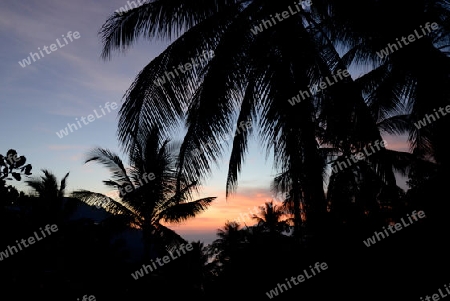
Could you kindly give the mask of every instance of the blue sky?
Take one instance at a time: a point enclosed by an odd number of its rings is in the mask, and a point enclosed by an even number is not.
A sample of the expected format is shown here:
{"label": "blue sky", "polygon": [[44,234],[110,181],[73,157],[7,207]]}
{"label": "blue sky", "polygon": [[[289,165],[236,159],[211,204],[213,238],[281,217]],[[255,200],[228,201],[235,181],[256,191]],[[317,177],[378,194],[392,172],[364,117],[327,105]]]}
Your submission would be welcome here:
{"label": "blue sky", "polygon": [[[8,0],[2,2],[0,13],[0,37],[3,42],[0,54],[0,125],[4,133],[0,137],[0,153],[5,154],[8,149],[13,148],[26,157],[33,166],[33,175],[38,176],[41,169],[49,169],[60,179],[69,171],[67,192],[80,188],[105,193],[110,193],[101,183],[110,176],[106,169],[96,164],[83,164],[84,156],[89,149],[97,146],[107,148],[121,154],[116,136],[118,112],[125,92],[141,69],[163,50],[170,42],[141,40],[131,49],[124,54],[114,53],[111,60],[105,61],[100,58],[102,44],[97,34],[101,26],[114,11],[128,4],[124,0],[100,1],[81,0],[74,2],[49,0],[24,2]],[[215,229],[222,226],[226,219],[232,220],[248,208],[261,205],[270,196],[269,184],[274,175],[270,162],[265,163],[265,156],[258,143],[253,142],[250,148],[249,162],[245,165],[236,197],[225,201],[225,187],[226,171],[225,167],[214,171],[211,179],[206,182],[203,196],[218,196],[210,211],[199,216],[196,222],[174,227],[176,231],[190,239],[203,240],[209,243],[214,237]],[[56,134],[70,123],[94,113],[95,109],[99,117],[60,139]],[[18,62],[27,58],[32,53],[56,43],[57,38],[64,45],[23,68]],[[100,110],[108,102],[118,104],[119,108],[103,115]],[[63,43],[62,34],[66,37],[69,32],[79,32],[80,38]],[[9,182],[19,189],[29,191],[24,184],[13,181]],[[394,148],[401,149],[405,146],[396,142]]]}

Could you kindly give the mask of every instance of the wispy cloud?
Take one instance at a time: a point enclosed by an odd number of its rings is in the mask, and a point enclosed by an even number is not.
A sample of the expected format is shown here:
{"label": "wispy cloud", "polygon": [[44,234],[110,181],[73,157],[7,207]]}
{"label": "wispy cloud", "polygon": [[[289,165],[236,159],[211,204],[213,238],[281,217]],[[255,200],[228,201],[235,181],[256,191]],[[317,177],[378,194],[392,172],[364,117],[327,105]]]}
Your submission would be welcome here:
{"label": "wispy cloud", "polygon": [[86,149],[89,147],[85,145],[69,145],[65,144],[67,145],[49,145],[46,147],[50,150],[57,151],[61,151],[77,149],[77,150],[82,149]]}

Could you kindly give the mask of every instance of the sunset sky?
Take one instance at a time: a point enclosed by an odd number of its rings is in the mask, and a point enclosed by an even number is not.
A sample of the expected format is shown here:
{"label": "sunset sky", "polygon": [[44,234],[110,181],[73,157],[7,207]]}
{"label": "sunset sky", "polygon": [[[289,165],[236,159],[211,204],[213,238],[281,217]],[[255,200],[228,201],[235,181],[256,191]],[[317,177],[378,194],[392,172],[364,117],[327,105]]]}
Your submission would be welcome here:
{"label": "sunset sky", "polygon": [[[104,167],[94,163],[84,165],[83,160],[87,151],[94,147],[107,148],[121,154],[116,134],[117,126],[117,115],[125,92],[139,72],[168,45],[169,41],[155,41],[141,40],[124,55],[114,55],[110,61],[103,61],[100,57],[102,44],[97,33],[103,23],[114,11],[127,4],[125,0],[99,1],[80,0],[75,2],[49,0],[37,1],[19,1],[5,0],[0,11],[0,36],[2,41],[0,67],[0,124],[4,134],[0,138],[0,153],[5,154],[9,148],[15,149],[32,164],[34,177],[41,175],[40,169],[49,169],[60,179],[70,171],[67,193],[80,188],[110,194],[101,182],[109,178],[109,173]],[[225,201],[226,166],[222,165],[204,185],[201,196],[217,196],[216,200],[208,211],[200,215],[193,220],[172,228],[188,240],[201,240],[208,243],[214,239],[216,229],[223,226],[227,220],[236,220],[242,214],[246,214],[270,199],[269,185],[275,174],[269,159],[266,163],[264,152],[259,142],[254,140],[240,179],[237,194]],[[68,123],[75,123],[83,117],[87,119],[90,114],[90,122],[60,138],[56,133],[65,128]],[[49,52],[22,68],[23,60],[30,56],[30,52],[39,53],[46,45],[49,49],[53,43],[57,45]],[[388,148],[407,151],[404,141],[388,139]],[[7,181],[21,190],[29,191],[22,183]],[[117,109],[106,110],[106,102],[117,104]],[[72,32],[72,42],[68,37],[68,32]]]}

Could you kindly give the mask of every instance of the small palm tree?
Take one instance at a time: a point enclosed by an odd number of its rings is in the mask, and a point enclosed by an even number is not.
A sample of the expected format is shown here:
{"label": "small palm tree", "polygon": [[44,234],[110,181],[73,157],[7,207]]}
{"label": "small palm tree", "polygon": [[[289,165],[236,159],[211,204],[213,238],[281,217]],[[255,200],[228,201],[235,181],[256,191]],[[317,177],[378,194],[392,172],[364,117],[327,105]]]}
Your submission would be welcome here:
{"label": "small palm tree", "polygon": [[61,181],[59,187],[58,186],[57,178],[53,173],[46,169],[42,169],[44,176],[39,178],[25,181],[26,184],[32,188],[39,197],[43,198],[54,199],[64,197],[65,191],[67,184],[67,180],[69,173],[66,174]]}
{"label": "small palm tree", "polygon": [[207,209],[215,197],[206,197],[191,202],[193,191],[197,190],[197,181],[190,182],[182,181],[179,190],[177,186],[176,160],[175,145],[161,138],[159,130],[155,129],[144,143],[135,145],[129,153],[130,168],[127,169],[118,155],[106,149],[100,148],[93,149],[89,154],[85,163],[96,161],[106,166],[112,172],[112,179],[102,182],[107,186],[119,190],[118,200],[99,193],[83,190],[73,191],[73,196],[78,198],[90,205],[99,205],[114,215],[125,219],[128,225],[142,229],[144,241],[144,256],[147,260],[153,246],[158,246],[168,249],[174,248],[177,244],[186,242],[180,236],[162,223],[178,223],[186,220]]}
{"label": "small palm tree", "polygon": [[241,250],[245,241],[246,236],[239,223],[227,221],[223,228],[217,230],[216,234],[219,238],[213,241],[210,247],[211,253],[215,253],[217,261],[222,265],[230,262],[233,257],[238,254],[239,250]]}
{"label": "small palm tree", "polygon": [[286,231],[290,229],[288,219],[281,220],[286,215],[286,211],[283,207],[273,204],[273,201],[270,202],[266,202],[264,206],[259,207],[260,211],[259,214],[254,214],[252,218],[257,221],[257,226],[262,228],[266,232],[270,233],[272,235]]}
{"label": "small palm tree", "polygon": [[[67,186],[67,180],[69,173],[64,176],[58,186],[58,181],[55,175],[50,171],[46,169],[41,169],[44,175],[39,178],[34,178],[34,179],[25,181],[26,184],[33,189],[40,201],[36,206],[37,211],[41,217],[52,219],[59,222],[63,219],[63,215],[61,215],[63,208],[63,199],[65,195],[65,190]],[[66,212],[66,215],[71,213],[70,212]]]}

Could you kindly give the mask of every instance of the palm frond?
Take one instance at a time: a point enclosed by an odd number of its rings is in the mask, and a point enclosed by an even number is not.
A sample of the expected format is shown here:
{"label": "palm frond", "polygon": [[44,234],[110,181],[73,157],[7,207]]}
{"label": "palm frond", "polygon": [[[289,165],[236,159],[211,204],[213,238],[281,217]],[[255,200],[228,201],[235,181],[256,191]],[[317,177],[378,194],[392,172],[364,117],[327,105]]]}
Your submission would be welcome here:
{"label": "palm frond", "polygon": [[211,202],[217,197],[209,197],[185,203],[182,203],[171,206],[163,210],[160,215],[163,221],[170,222],[179,223],[188,219],[194,217],[198,214],[206,210],[211,204]]}
{"label": "palm frond", "polygon": [[50,171],[46,169],[41,169],[44,175],[38,178],[36,177],[26,181],[25,182],[28,186],[35,190],[35,191],[40,197],[44,197],[53,198],[58,197],[59,193],[58,192],[58,184],[56,176]]}
{"label": "palm frond", "polygon": [[385,119],[377,123],[377,125],[381,132],[384,133],[392,135],[403,135],[411,130],[411,119],[409,115],[397,115]]}
{"label": "palm frond", "polygon": [[69,171],[63,178],[60,183],[60,186],[58,196],[60,197],[64,197],[66,186],[67,188],[67,179],[69,175]]}
{"label": "palm frond", "polygon": [[187,243],[187,241],[181,237],[181,236],[171,229],[165,226],[160,224],[156,224],[154,236],[158,238],[158,241],[161,241],[162,245],[164,245],[167,251],[169,252],[173,252],[179,245],[183,243]]}
{"label": "palm frond", "polygon": [[122,161],[118,155],[107,149],[101,148],[94,148],[87,153],[87,158],[84,163],[88,163],[92,161],[98,162],[108,168],[112,174],[112,180],[121,184],[122,186],[127,185],[132,185],[134,188],[134,184],[131,181],[127,173],[127,171]]}
{"label": "palm frond", "polygon": [[124,204],[100,193],[93,192],[85,190],[77,190],[72,192],[72,197],[77,198],[89,205],[94,206],[101,207],[112,214],[116,215],[120,215],[137,216],[135,210],[128,204]]}
{"label": "palm frond", "polygon": [[225,7],[235,5],[237,1],[220,0],[212,1],[197,1],[196,4],[178,0],[169,2],[159,1],[148,1],[141,6],[130,10],[122,14],[115,13],[103,24],[99,33],[103,42],[102,59],[110,58],[112,49],[126,50],[141,36],[148,39],[156,38],[165,39],[171,39],[174,35],[176,36],[215,15],[219,10],[223,11]]}

